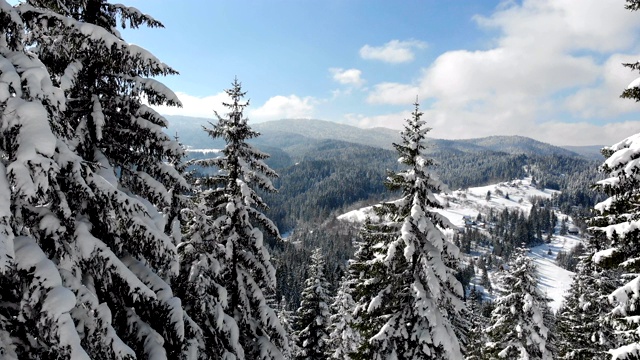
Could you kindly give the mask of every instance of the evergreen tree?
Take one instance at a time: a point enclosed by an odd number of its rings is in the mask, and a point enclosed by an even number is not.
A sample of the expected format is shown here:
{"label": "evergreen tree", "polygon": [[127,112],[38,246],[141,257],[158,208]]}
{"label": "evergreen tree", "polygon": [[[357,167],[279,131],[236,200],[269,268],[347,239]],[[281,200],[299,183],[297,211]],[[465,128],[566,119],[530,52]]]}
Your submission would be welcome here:
{"label": "evergreen tree", "polygon": [[373,337],[384,324],[384,318],[368,315],[369,305],[377,294],[385,290],[391,280],[382,261],[373,261],[385,257],[384,245],[389,237],[387,229],[378,224],[374,225],[371,218],[367,218],[360,231],[358,245],[353,259],[349,260],[348,277],[347,282],[351,284],[355,305],[353,313],[353,327],[357,332],[360,341],[357,350],[350,353],[352,359],[362,360],[369,359],[368,352],[370,345],[367,340]]}
{"label": "evergreen tree", "polygon": [[198,348],[198,359],[219,359],[244,358],[244,352],[239,343],[238,328],[234,318],[228,314],[228,298],[226,288],[222,285],[223,279],[225,250],[219,242],[217,228],[214,223],[214,219],[206,202],[199,193],[196,197],[199,201],[187,210],[183,210],[183,216],[188,217],[187,228],[183,241],[178,246],[178,252],[180,264],[180,271],[174,282],[174,288],[176,293],[182,300],[185,310],[189,313],[200,330]]}
{"label": "evergreen tree", "polygon": [[482,307],[483,301],[482,292],[478,290],[475,284],[474,284],[470,291],[466,302],[467,304],[468,314],[470,325],[468,334],[467,347],[465,354],[465,360],[479,360],[483,359],[482,349],[485,343],[487,342],[486,335],[483,331],[489,320],[482,315]]}
{"label": "evergreen tree", "polygon": [[[593,258],[595,263],[605,268],[619,271],[626,274],[622,279],[622,285],[612,291],[608,298],[613,307],[608,313],[608,318],[618,333],[621,345],[610,350],[613,359],[640,359],[640,327],[637,320],[640,315],[640,260],[640,206],[639,167],[637,160],[640,156],[640,132],[602,150],[603,155],[607,158],[600,170],[608,176],[596,184],[597,189],[605,193],[609,197],[595,206],[598,214],[591,222],[592,228],[596,233],[596,237],[604,240],[599,246]],[[622,97],[640,101],[640,78],[638,78],[623,92]],[[632,11],[638,11],[640,3],[636,0],[627,0],[626,8]],[[624,65],[636,71],[640,69],[640,62]]]}
{"label": "evergreen tree", "polygon": [[356,351],[361,341],[359,332],[353,326],[353,312],[355,309],[355,302],[352,297],[352,284],[349,280],[349,276],[345,276],[341,282],[338,290],[331,307],[331,312],[329,334],[328,342],[329,346],[329,359],[342,360],[351,360],[350,354]]}
{"label": "evergreen tree", "polygon": [[526,359],[552,359],[553,355],[550,347],[550,335],[548,319],[545,313],[549,311],[546,297],[537,287],[537,278],[535,264],[526,255],[527,250],[523,247],[516,249],[508,270],[503,276],[501,287],[502,295],[495,300],[495,308],[491,314],[491,325],[486,329],[489,339],[484,350],[485,354],[491,358]]}
{"label": "evergreen tree", "polygon": [[226,289],[228,315],[234,319],[239,330],[238,337],[246,359],[281,359],[288,346],[287,335],[274,310],[265,299],[275,293],[276,277],[269,253],[264,243],[262,230],[279,239],[278,228],[259,210],[267,207],[255,190],[275,191],[270,179],[278,175],[262,161],[269,156],[245,142],[260,135],[251,129],[243,113],[249,102],[242,101],[246,93],[242,91],[240,84],[236,79],[226,91],[232,102],[223,104],[229,111],[224,118],[216,112],[218,120],[205,130],[213,139],[221,138],[227,142],[219,158],[197,161],[198,165],[209,167],[214,166],[219,169],[219,173],[206,180],[211,189],[203,192],[202,197],[210,211],[218,243],[224,251],[221,261],[220,285]]}
{"label": "evergreen tree", "polygon": [[[151,77],[176,73],[142,48],[123,41],[117,28],[118,23],[136,28],[142,25],[157,27],[160,23],[134,9],[97,0],[82,2],[32,0],[12,8],[0,1],[2,24],[2,79],[14,79],[0,86],[2,114],[2,163],[3,205],[8,208],[6,235],[12,244],[3,248],[15,249],[12,276],[2,278],[13,291],[3,295],[3,304],[14,303],[0,318],[10,319],[6,327],[12,334],[7,348],[14,349],[19,357],[40,358],[184,358],[198,333],[169,286],[169,280],[178,272],[175,243],[165,232],[168,220],[161,212],[173,206],[169,190],[187,185],[179,170],[171,165],[183,157],[182,147],[163,133],[167,121],[143,103],[143,98],[154,105],[178,105],[179,101],[172,92]],[[26,54],[26,46],[34,53]]]}
{"label": "evergreen tree", "polygon": [[325,260],[318,247],[312,252],[309,274],[305,282],[305,288],[302,293],[301,305],[296,312],[296,317],[294,323],[294,328],[297,345],[299,352],[295,355],[294,359],[326,359],[328,352],[328,332],[330,313],[329,309],[330,297],[328,293],[328,284],[325,277]]}
{"label": "evergreen tree", "polygon": [[579,266],[571,287],[557,315],[556,333],[559,359],[609,359],[608,349],[612,347],[615,337],[613,329],[606,323],[605,316],[609,310],[606,299],[607,295],[615,289],[611,271],[600,269],[592,263],[591,258],[584,258]]}
{"label": "evergreen tree", "polygon": [[429,171],[434,161],[424,157],[426,134],[430,129],[426,127],[417,103],[401,134],[402,144],[393,144],[400,155],[399,161],[409,168],[404,171],[389,174],[387,185],[392,191],[399,190],[403,196],[397,201],[383,204],[376,209],[383,223],[378,230],[382,234],[371,239],[379,242],[373,246],[373,256],[358,265],[366,275],[373,278],[374,283],[360,285],[356,301],[359,319],[355,321],[360,328],[367,328],[362,335],[365,341],[353,357],[357,359],[461,359],[462,353],[458,333],[451,322],[464,308],[462,286],[455,277],[456,269],[451,267],[458,261],[459,249],[445,237],[440,229],[450,223],[431,208],[441,208],[433,193],[441,190],[444,185]]}

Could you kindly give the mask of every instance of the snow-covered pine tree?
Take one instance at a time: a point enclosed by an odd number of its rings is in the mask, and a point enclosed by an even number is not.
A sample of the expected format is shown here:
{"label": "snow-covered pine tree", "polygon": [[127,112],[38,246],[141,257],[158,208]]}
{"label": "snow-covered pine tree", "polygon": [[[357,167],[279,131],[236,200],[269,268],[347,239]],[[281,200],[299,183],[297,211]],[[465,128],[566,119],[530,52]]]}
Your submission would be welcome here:
{"label": "snow-covered pine tree", "polygon": [[352,297],[352,284],[349,280],[349,276],[345,276],[340,283],[338,290],[330,307],[331,311],[328,342],[329,346],[329,359],[342,360],[351,360],[350,354],[356,351],[361,341],[359,332],[353,326],[353,312],[355,309],[355,302]]}
{"label": "snow-covered pine tree", "polygon": [[490,358],[521,359],[538,359],[549,360],[553,359],[553,354],[550,349],[548,325],[545,321],[545,314],[548,310],[546,295],[537,287],[538,280],[535,265],[531,259],[526,256],[527,250],[524,246],[515,250],[508,268],[502,278],[499,290],[502,294],[495,301],[495,308],[491,315],[490,325],[486,330],[489,340],[484,349],[484,354]]}
{"label": "snow-covered pine tree", "polygon": [[294,324],[294,316],[293,311],[289,310],[285,297],[282,297],[277,310],[277,315],[285,331],[288,335],[289,345],[289,350],[285,349],[283,352],[284,358],[287,360],[293,359],[295,354],[299,352],[297,345],[297,339],[295,333],[293,329]]}
{"label": "snow-covered pine tree", "polygon": [[555,334],[557,339],[558,359],[576,360],[581,359],[609,359],[610,355],[606,352],[614,343],[614,331],[604,319],[609,310],[606,298],[615,288],[609,271],[600,269],[594,265],[589,256],[580,262],[571,287],[557,315],[556,328]]}
{"label": "snow-covered pine tree", "polygon": [[352,326],[357,332],[356,337],[360,340],[357,345],[357,349],[349,354],[351,359],[360,360],[368,359],[370,345],[368,341],[384,324],[384,318],[368,315],[369,304],[376,295],[385,289],[390,280],[383,262],[374,260],[385,256],[384,246],[388,232],[381,231],[381,226],[374,225],[371,218],[367,218],[360,230],[359,239],[353,259],[350,259],[346,281],[352,289],[352,297],[355,303]]}
{"label": "snow-covered pine tree", "polygon": [[177,296],[182,300],[184,308],[200,330],[198,347],[199,359],[244,359],[244,352],[239,343],[238,327],[233,317],[228,314],[228,294],[222,283],[225,249],[219,241],[218,229],[215,225],[211,210],[201,196],[195,194],[196,202],[191,208],[182,211],[182,216],[187,217],[187,230],[184,236],[184,241],[177,246],[180,264],[180,273],[174,280],[174,290]]}
{"label": "snow-covered pine tree", "polygon": [[459,249],[446,238],[440,229],[450,225],[448,220],[431,209],[441,207],[434,194],[445,186],[429,171],[434,161],[423,156],[428,129],[416,102],[411,118],[407,120],[401,135],[403,143],[394,145],[400,156],[399,161],[409,169],[396,173],[390,173],[386,185],[392,190],[402,191],[402,197],[396,201],[383,204],[375,209],[383,224],[377,228],[384,234],[378,238],[382,241],[373,246],[373,257],[361,264],[365,276],[375,276],[374,283],[360,285],[356,301],[359,308],[357,326],[366,329],[362,334],[364,341],[354,359],[462,359],[462,352],[458,337],[451,320],[460,314],[464,307],[462,286],[455,277],[455,270],[447,266],[458,260]]}
{"label": "snow-covered pine tree", "polygon": [[[167,189],[185,181],[179,171],[167,163],[182,156],[182,148],[163,133],[165,120],[142,103],[144,95],[151,104],[178,104],[176,96],[155,80],[144,79],[174,72],[142,48],[129,44],[121,38],[116,27],[119,20],[134,27],[144,24],[159,25],[156,21],[134,9],[95,0],[83,1],[34,1],[19,4],[9,13],[3,0],[3,17],[25,26],[18,32],[3,32],[2,48],[8,56],[2,67],[4,86],[0,92],[12,99],[3,99],[2,138],[4,193],[7,208],[11,209],[15,268],[19,276],[14,284],[17,296],[11,325],[13,341],[20,353],[34,359],[79,357],[121,359],[136,358],[183,358],[196,331],[184,313],[179,299],[174,296],[168,282],[178,269],[174,242],[164,233],[166,221],[161,212],[171,201]],[[17,37],[34,53],[25,57]]]}
{"label": "snow-covered pine tree", "polygon": [[[34,359],[50,359],[67,358],[88,359],[87,352],[83,349],[70,312],[76,301],[72,292],[64,285],[56,265],[36,242],[47,243],[46,232],[51,217],[37,216],[48,211],[48,203],[53,201],[60,168],[56,160],[56,136],[53,129],[59,124],[59,113],[65,109],[64,93],[52,83],[50,75],[35,54],[25,50],[24,23],[19,12],[5,1],[0,0],[0,289],[0,357],[7,359],[29,358]],[[32,211],[26,212],[15,211],[26,208]]]}
{"label": "snow-covered pine tree", "polygon": [[325,277],[325,261],[320,249],[316,248],[312,253],[308,274],[302,294],[300,307],[297,309],[294,322],[294,329],[297,345],[299,352],[295,354],[294,359],[305,360],[323,360],[327,358],[328,350],[328,332],[330,315],[329,306],[331,298],[328,292],[329,285]]}
{"label": "snow-covered pine tree", "polygon": [[[607,269],[618,270],[625,274],[621,279],[623,283],[607,297],[613,308],[607,316],[617,331],[620,345],[609,350],[612,359],[640,359],[640,328],[638,320],[640,314],[640,165],[637,161],[640,157],[640,132],[601,150],[606,159],[600,170],[607,175],[606,179],[597,182],[596,187],[607,195],[607,199],[595,206],[598,215],[592,219],[591,228],[597,237],[606,239],[593,257],[594,263]],[[636,78],[622,94],[621,97],[640,101],[640,78]],[[640,0],[627,0],[626,8],[632,11],[640,10]],[[636,72],[640,69],[640,62],[623,64]]]}
{"label": "snow-covered pine tree", "polygon": [[224,117],[216,113],[218,120],[205,130],[212,138],[223,138],[226,144],[220,157],[196,162],[202,166],[216,166],[220,173],[207,179],[211,189],[204,192],[202,198],[210,209],[218,243],[222,245],[224,252],[220,284],[227,290],[228,313],[235,321],[238,327],[238,337],[246,359],[281,359],[288,346],[287,336],[273,308],[267,303],[266,295],[274,293],[276,281],[275,270],[270,260],[270,255],[263,241],[263,229],[272,235],[279,238],[278,228],[259,209],[268,207],[256,192],[256,187],[265,191],[275,191],[270,179],[278,175],[262,161],[269,156],[248,144],[247,140],[257,137],[259,133],[252,130],[243,114],[249,102],[242,102],[245,94],[236,78],[226,92],[232,101],[222,104],[230,110]]}

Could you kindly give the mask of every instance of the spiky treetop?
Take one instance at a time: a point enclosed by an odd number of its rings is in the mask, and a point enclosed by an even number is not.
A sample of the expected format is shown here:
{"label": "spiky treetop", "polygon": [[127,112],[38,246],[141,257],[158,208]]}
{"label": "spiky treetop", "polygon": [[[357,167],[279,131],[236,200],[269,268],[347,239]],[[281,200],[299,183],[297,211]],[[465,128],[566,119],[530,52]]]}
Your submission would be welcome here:
{"label": "spiky treetop", "polygon": [[451,321],[464,307],[462,300],[462,287],[454,275],[459,249],[446,239],[440,228],[451,224],[444,218],[430,209],[441,207],[434,194],[445,187],[429,170],[434,161],[423,156],[428,128],[422,118],[417,102],[411,118],[407,120],[404,129],[401,133],[402,143],[394,145],[400,156],[398,160],[409,168],[397,173],[390,173],[386,185],[392,190],[400,190],[403,196],[397,201],[382,204],[376,211],[383,223],[373,227],[367,236],[378,242],[368,249],[373,257],[362,264],[371,269],[371,273],[380,273],[373,282],[368,282],[360,289],[356,286],[357,301],[361,310],[356,321],[361,328],[365,323],[374,333],[365,342],[353,357],[359,359],[367,358],[430,359],[434,358],[457,359],[462,357],[460,343]]}
{"label": "spiky treetop", "polygon": [[266,191],[275,191],[270,179],[278,175],[262,161],[269,156],[250,145],[245,141],[260,135],[251,129],[243,113],[248,104],[242,100],[246,94],[237,78],[226,92],[231,101],[223,104],[229,110],[225,118],[216,112],[218,121],[204,130],[213,138],[223,138],[226,143],[221,156],[213,159],[201,160],[195,162],[202,166],[212,166],[219,169],[217,174],[207,179],[206,183],[211,187],[200,195],[210,210],[207,214],[212,217],[215,230],[216,242],[222,245],[224,256],[220,283],[227,289],[229,315],[235,319],[239,329],[239,339],[247,359],[282,359],[282,351],[288,348],[287,336],[273,309],[267,304],[265,296],[275,291],[275,269],[271,263],[269,253],[264,243],[262,229],[279,239],[279,233],[276,225],[259,210],[268,208],[255,189],[259,188]]}

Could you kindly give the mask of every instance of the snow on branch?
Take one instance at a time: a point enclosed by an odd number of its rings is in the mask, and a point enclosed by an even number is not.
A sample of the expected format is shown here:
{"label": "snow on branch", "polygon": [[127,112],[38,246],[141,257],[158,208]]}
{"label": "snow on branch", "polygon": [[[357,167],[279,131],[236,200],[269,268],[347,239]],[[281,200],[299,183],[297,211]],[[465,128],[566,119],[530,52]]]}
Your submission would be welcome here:
{"label": "snow on branch", "polygon": [[51,341],[60,349],[69,348],[72,359],[83,360],[89,358],[82,346],[72,318],[69,312],[76,304],[75,295],[68,289],[63,286],[61,277],[55,264],[49,260],[33,238],[23,236],[15,237],[16,266],[18,270],[26,271],[32,278],[31,288],[36,289],[27,300],[27,304],[21,303],[23,307],[28,304],[31,307],[35,307],[36,303],[40,302],[40,296],[44,297],[41,308],[39,324],[45,325],[49,320],[57,324],[50,329],[55,329],[57,333],[50,339],[42,339]]}

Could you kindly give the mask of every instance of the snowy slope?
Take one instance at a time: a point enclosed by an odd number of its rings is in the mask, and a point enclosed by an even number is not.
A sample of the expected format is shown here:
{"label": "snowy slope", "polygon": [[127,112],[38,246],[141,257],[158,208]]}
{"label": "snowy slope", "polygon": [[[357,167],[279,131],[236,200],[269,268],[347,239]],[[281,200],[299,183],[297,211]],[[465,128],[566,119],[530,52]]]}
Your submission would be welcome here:
{"label": "snowy slope", "polygon": [[[450,220],[452,224],[460,228],[465,227],[465,217],[475,219],[479,213],[487,214],[492,207],[496,211],[501,211],[505,208],[518,209],[528,214],[532,205],[530,199],[534,197],[550,198],[559,192],[554,190],[544,189],[538,189],[532,185],[530,177],[524,179],[455,191],[438,197],[445,208],[436,210]],[[559,251],[563,250],[567,252],[577,244],[582,241],[579,236],[570,235],[562,236],[556,232],[551,243],[540,245],[531,249],[530,256],[537,265],[540,281],[539,286],[551,299],[550,306],[554,312],[560,307],[565,295],[571,284],[573,273],[555,264],[555,259]],[[371,206],[348,212],[339,216],[338,219],[351,222],[363,222],[367,216],[375,218]],[[558,218],[567,216],[556,211]],[[491,192],[490,200],[487,200],[487,192]],[[484,290],[477,281],[477,289]],[[498,274],[491,274],[492,279]],[[569,218],[569,226],[573,225]],[[547,254],[551,249],[551,255]]]}

